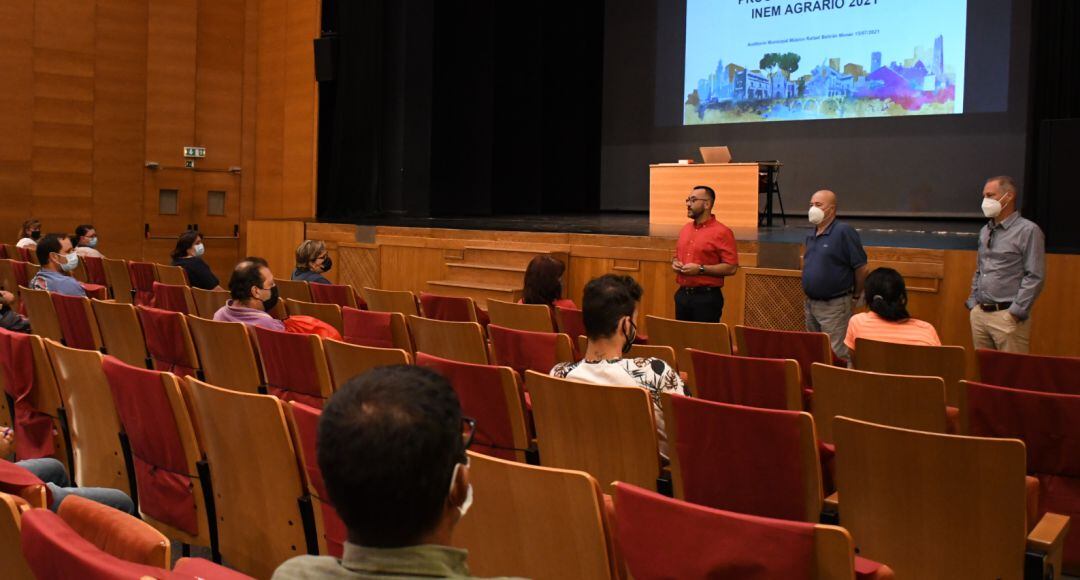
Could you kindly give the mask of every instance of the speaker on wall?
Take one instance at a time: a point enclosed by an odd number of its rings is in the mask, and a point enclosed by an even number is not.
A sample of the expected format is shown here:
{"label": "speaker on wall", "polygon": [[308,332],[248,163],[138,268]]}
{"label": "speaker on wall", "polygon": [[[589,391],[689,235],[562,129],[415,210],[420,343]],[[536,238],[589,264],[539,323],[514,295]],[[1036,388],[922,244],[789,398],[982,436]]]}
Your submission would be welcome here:
{"label": "speaker on wall", "polygon": [[329,35],[314,39],[314,52],[315,76],[317,82],[326,82],[335,80],[337,55],[337,40],[336,35]]}

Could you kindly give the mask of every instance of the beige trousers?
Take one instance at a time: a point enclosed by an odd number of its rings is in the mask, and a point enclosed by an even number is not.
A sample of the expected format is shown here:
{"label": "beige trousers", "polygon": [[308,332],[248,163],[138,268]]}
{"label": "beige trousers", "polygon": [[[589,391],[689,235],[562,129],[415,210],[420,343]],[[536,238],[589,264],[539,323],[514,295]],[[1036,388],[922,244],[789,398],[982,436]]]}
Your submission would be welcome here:
{"label": "beige trousers", "polygon": [[970,320],[974,345],[976,349],[988,349],[1019,353],[1029,353],[1029,346],[1031,319],[1018,321],[1006,310],[991,312],[986,312],[976,305],[970,312]]}

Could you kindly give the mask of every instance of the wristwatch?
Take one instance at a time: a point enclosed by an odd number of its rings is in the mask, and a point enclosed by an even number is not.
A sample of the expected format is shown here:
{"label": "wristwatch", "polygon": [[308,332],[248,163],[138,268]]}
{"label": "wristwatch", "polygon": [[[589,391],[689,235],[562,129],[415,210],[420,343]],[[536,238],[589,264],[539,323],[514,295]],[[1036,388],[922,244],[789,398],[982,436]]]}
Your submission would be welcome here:
{"label": "wristwatch", "polygon": [[699,265],[699,275],[701,275],[705,274],[705,266],[703,265]]}

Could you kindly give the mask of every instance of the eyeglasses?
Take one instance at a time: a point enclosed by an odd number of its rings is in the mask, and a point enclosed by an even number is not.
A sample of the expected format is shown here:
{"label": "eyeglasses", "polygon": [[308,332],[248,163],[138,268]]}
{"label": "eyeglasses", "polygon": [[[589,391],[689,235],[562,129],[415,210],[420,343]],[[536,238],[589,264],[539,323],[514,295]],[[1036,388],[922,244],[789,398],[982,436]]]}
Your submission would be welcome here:
{"label": "eyeglasses", "polygon": [[476,427],[477,423],[475,419],[463,415],[462,420],[462,432],[464,440],[464,447],[466,450],[470,448],[476,433]]}
{"label": "eyeglasses", "polygon": [[692,196],[685,198],[685,202],[688,204],[692,204],[697,202],[698,201],[703,201],[707,199],[708,198],[697,198],[693,196]]}

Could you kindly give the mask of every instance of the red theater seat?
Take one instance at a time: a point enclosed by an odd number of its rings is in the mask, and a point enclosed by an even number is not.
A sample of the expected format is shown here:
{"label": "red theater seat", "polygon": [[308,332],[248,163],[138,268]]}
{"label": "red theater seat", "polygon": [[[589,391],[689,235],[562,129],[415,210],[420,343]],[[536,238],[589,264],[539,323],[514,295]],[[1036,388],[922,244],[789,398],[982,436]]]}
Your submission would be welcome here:
{"label": "red theater seat", "polygon": [[195,314],[195,306],[190,287],[183,285],[164,284],[157,282],[153,282],[152,287],[152,291],[154,298],[154,306],[159,309],[182,313],[183,314]]}
{"label": "red theater seat", "polygon": [[322,535],[327,555],[338,558],[342,556],[344,543],[347,539],[347,529],[331,503],[318,463],[316,443],[317,437],[317,427],[321,414],[321,410],[293,401],[289,405],[300,449],[300,455],[307,477],[309,492],[312,496],[315,509],[321,509],[323,526]]}
{"label": "red theater seat", "polygon": [[795,359],[799,364],[803,388],[812,388],[811,368],[814,363],[833,364],[834,357],[827,334],[819,332],[788,331],[757,328],[738,325],[735,329],[739,355],[763,358]]}
{"label": "red theater seat", "polygon": [[1012,353],[993,350],[979,349],[976,353],[979,367],[980,379],[982,383],[1020,389],[1053,393],[1080,395],[1080,357],[1049,356]]}
{"label": "red theater seat", "polygon": [[367,305],[351,286],[334,284],[315,284],[313,283],[308,285],[313,302],[317,303],[336,304],[342,307],[358,308],[363,310],[367,308]]}
{"label": "red theater seat", "polygon": [[313,335],[282,332],[259,327],[251,327],[255,335],[268,393],[287,401],[297,401],[313,407],[321,409],[325,401],[332,394],[332,384],[320,337]]}
{"label": "red theater seat", "polygon": [[546,374],[559,362],[570,362],[574,360],[574,350],[571,338],[564,334],[545,332],[535,332],[511,329],[492,324],[488,328],[492,346],[493,364],[510,367],[523,376],[526,371],[531,370]]}
{"label": "red theater seat", "polygon": [[63,295],[58,293],[50,293],[51,297],[59,322],[64,341],[67,346],[86,350],[99,350],[103,345],[95,316],[89,298]]}
{"label": "red theater seat", "polygon": [[697,382],[694,395],[704,400],[770,409],[802,410],[804,406],[798,362],[791,359],[756,358],[719,354],[689,348]]}
{"label": "red theater seat", "polygon": [[153,284],[156,279],[155,275],[154,264],[146,262],[136,262],[132,261],[127,263],[128,271],[134,298],[134,305],[153,306],[154,304]]}
{"label": "red theater seat", "polygon": [[184,315],[178,312],[143,306],[136,307],[146,341],[146,346],[156,370],[171,372],[181,377],[190,375],[195,377],[200,366],[197,353]]}

